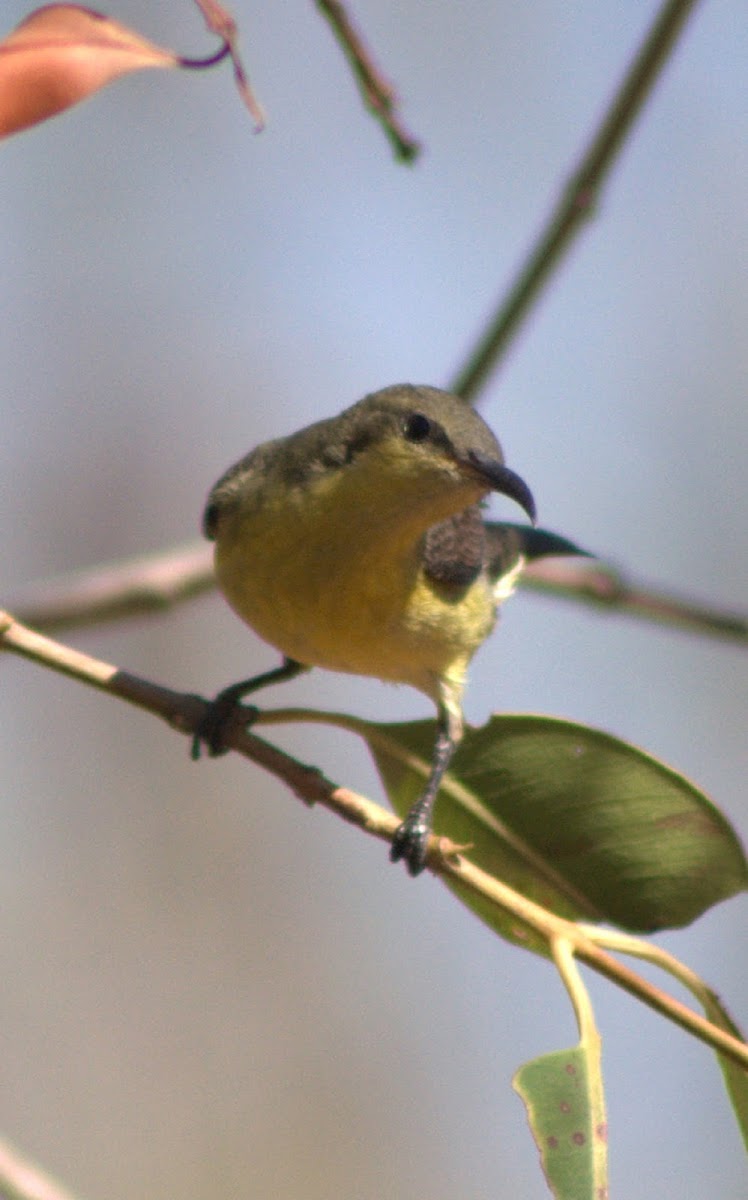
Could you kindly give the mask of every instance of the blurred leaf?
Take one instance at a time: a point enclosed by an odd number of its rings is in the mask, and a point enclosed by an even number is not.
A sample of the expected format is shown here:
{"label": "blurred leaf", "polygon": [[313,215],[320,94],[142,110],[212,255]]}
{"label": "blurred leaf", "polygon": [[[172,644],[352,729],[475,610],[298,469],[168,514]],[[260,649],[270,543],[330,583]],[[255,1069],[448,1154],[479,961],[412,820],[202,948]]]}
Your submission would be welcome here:
{"label": "blurred leaf", "polygon": [[138,69],[178,66],[178,56],[150,43],[120,24],[92,10],[74,5],[54,4],[35,10],[0,45],[0,138],[19,131],[48,118],[84,99],[119,76]]}
{"label": "blurred leaf", "polygon": [[557,1200],[598,1200],[607,1194],[607,1140],[602,1085],[599,1069],[599,1057],[589,1049],[581,1046],[543,1056],[524,1065],[514,1076],[513,1086],[525,1103],[532,1132],[540,1153],[542,1166],[549,1186]]}
{"label": "blurred leaf", "polygon": [[[438,798],[435,831],[470,847],[471,861],[564,918],[609,922],[631,931],[646,932],[688,924],[709,907],[748,887],[748,865],[737,837],[724,817],[688,780],[640,750],[605,733],[577,724],[545,717],[496,715],[482,728],[467,731]],[[387,725],[361,723],[359,730],[368,742],[395,811],[404,815],[422,790],[434,744],[435,724],[430,721]],[[504,936],[536,949],[545,949],[496,908],[453,885],[467,903]]]}

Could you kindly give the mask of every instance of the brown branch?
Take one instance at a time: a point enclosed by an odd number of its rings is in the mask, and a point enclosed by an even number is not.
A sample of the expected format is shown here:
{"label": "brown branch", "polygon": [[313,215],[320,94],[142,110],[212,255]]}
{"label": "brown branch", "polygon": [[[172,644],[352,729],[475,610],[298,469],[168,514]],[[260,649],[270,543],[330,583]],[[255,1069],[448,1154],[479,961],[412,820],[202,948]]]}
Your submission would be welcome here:
{"label": "brown branch", "polygon": [[167,551],[70,573],[26,588],[11,606],[24,623],[40,630],[53,631],[168,610],[183,601],[215,589],[211,547],[206,542],[193,542]]}
{"label": "brown branch", "polygon": [[420,145],[404,127],[397,113],[397,97],[393,87],[384,77],[374,61],[360,34],[340,0],[316,0],[317,6],[329,23],[352,69],[364,102],[369,110],[380,123],[392,146],[397,159],[406,162],[412,162],[420,151]]}
{"label": "brown branch", "polygon": [[538,240],[496,311],[449,389],[467,400],[473,400],[507,349],[513,337],[584,221],[595,208],[603,184],[613,166],[625,140],[675,44],[680,33],[697,0],[666,0],[612,101],[582,158],[581,163],[572,175]]}
{"label": "brown branch", "polygon": [[[200,541],[167,551],[73,573],[28,587],[9,605],[24,623],[40,630],[53,631],[157,612],[164,612],[183,601],[207,593],[215,588],[210,546]],[[573,559],[547,559],[530,564],[521,577],[520,586],[531,591],[556,596],[603,610],[680,629],[690,633],[748,645],[748,618],[743,614],[727,612],[629,581],[626,575],[603,563],[592,564]]]}
{"label": "brown branch", "polygon": [[[549,942],[560,937],[568,939],[579,959],[703,1042],[748,1070],[748,1045],[649,983],[598,946],[577,924],[554,915],[469,862],[449,839],[431,836],[427,866],[434,874],[447,876],[491,902]],[[206,710],[207,702],[198,696],[176,692],[130,674],[25,628],[6,613],[0,613],[0,647],[109,693],[165,719],[172,728],[188,735],[194,734]],[[356,793],[332,783],[317,768],[305,765],[245,729],[252,710],[239,709],[226,734],[224,744],[260,765],[282,781],[306,804],[318,803],[373,836],[391,842],[400,818]]]}
{"label": "brown branch", "polygon": [[7,1142],[0,1139],[0,1200],[75,1200],[72,1194],[30,1161],[24,1157]]}

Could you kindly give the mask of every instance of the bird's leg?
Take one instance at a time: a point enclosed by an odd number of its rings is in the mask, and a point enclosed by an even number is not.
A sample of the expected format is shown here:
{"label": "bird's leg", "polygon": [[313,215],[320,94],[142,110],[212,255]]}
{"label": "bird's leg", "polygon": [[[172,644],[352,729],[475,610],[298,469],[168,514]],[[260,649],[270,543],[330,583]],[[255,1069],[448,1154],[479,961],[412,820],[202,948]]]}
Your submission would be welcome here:
{"label": "bird's leg", "polygon": [[[205,743],[209,753],[213,757],[223,754],[227,749],[223,743],[223,736],[229,721],[236,707],[244,697],[267,686],[292,679],[310,668],[286,656],[281,666],[229,686],[221,691],[210,704],[192,740],[191,757],[196,761],[200,758],[202,744]],[[246,721],[248,726],[251,722],[251,713]]]}
{"label": "bird's leg", "polygon": [[439,709],[439,727],[433,753],[431,768],[424,791],[395,832],[391,845],[390,858],[392,862],[404,860],[411,875],[416,876],[423,870],[426,864],[428,838],[431,832],[432,813],[441,783],[462,735],[462,718],[460,710],[442,703]]}

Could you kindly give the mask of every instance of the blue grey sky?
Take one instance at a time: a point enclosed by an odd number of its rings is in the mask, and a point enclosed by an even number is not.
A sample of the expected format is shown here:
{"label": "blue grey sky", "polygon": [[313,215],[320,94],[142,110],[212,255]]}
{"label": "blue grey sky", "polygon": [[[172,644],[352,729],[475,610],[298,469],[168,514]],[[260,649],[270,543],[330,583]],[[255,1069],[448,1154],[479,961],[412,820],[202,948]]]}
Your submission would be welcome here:
{"label": "blue grey sky", "polygon": [[[256,137],[224,67],[207,75],[150,72],[124,79],[70,113],[3,144],[0,180],[0,501],[4,518],[3,576],[10,591],[58,572],[167,547],[197,536],[204,494],[220,472],[254,444],[340,410],[366,392],[400,380],[448,385],[547,215],[656,8],[639,0],[533,4],[356,2],[355,14],[401,97],[403,118],[425,145],[414,168],[395,165],[382,134],[363,109],[337,45],[312,4],[252,6],[236,2],[246,60],[269,123]],[[211,1194],[263,1197],[542,1197],[546,1193],[511,1075],[524,1060],[574,1041],[573,1015],[550,967],[491,936],[432,878],[413,881],[387,864],[385,847],[300,804],[242,761],[189,764],[186,745],[146,717],[20,661],[2,663],[0,761],[5,1039],[0,1128],[87,1197],[204,1199]],[[748,212],[748,36],[740,4],[716,0],[698,7],[589,224],[482,395],[481,410],[535,494],[542,522],[617,563],[635,578],[728,608],[746,609]],[[476,724],[494,710],[542,712],[592,723],[637,743],[693,778],[745,833],[747,659],[740,649],[521,594],[474,662],[466,712]],[[599,980],[591,980],[606,1056],[613,1196],[741,1199],[746,1191],[745,1159],[711,1054]],[[83,649],[172,686],[208,693],[275,660],[215,595],[166,615],[70,635]],[[747,1025],[746,899],[741,897],[661,941],[705,976]],[[394,719],[431,715],[418,693],[318,672],[269,698]],[[382,797],[366,751],[342,734],[287,728],[278,740],[349,786]],[[157,42],[196,55],[212,48],[191,5],[122,1],[107,11]],[[29,10],[6,1],[3,33]]]}

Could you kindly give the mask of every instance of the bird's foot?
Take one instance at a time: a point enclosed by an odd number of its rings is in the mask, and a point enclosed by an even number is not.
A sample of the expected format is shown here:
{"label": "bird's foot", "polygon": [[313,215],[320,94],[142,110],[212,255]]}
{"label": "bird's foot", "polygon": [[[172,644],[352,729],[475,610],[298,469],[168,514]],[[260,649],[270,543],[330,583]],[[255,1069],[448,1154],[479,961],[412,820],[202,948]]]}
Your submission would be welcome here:
{"label": "bird's foot", "polygon": [[[210,757],[216,757],[226,753],[229,748],[225,744],[225,736],[241,700],[241,694],[235,687],[229,687],[220,692],[208,706],[192,740],[191,755],[193,761],[199,760],[204,744]],[[244,713],[244,724],[247,728],[259,712],[255,707],[245,706]]]}
{"label": "bird's foot", "polygon": [[[226,753],[225,736],[234,719],[235,711],[244,697],[269,685],[291,679],[309,668],[285,656],[281,666],[231,685],[221,691],[209,705],[193,737],[191,753],[193,760],[199,759],[203,742],[212,757]],[[245,730],[258,716],[258,710],[245,705],[242,715]]]}
{"label": "bird's foot", "polygon": [[422,872],[426,865],[428,841],[430,830],[428,822],[417,812],[411,812],[396,830],[393,836],[390,853],[390,859],[393,863],[404,859],[410,875],[415,877]]}

